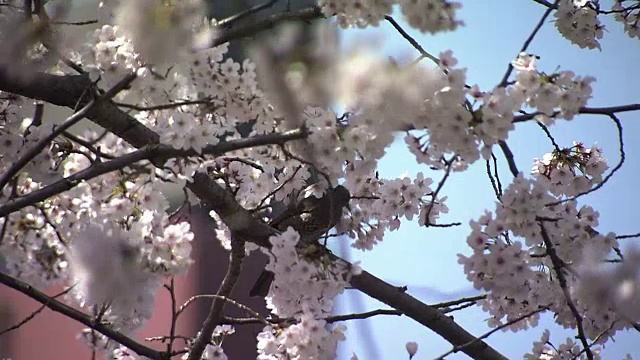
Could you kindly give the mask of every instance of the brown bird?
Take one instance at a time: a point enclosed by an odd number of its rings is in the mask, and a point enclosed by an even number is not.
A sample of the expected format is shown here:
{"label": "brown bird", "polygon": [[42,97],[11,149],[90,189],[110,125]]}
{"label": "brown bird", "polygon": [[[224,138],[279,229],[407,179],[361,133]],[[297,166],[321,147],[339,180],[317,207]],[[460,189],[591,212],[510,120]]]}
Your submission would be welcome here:
{"label": "brown bird", "polygon": [[[316,244],[322,235],[335,226],[342,216],[343,208],[349,207],[350,193],[344,186],[340,186],[330,189],[320,198],[310,196],[303,199],[296,205],[287,209],[280,215],[270,222],[271,226],[281,231],[285,231],[289,227],[293,227],[300,235],[300,244],[305,245]],[[249,292],[250,296],[259,296],[263,297],[267,295],[274,277],[273,273],[265,269]]]}

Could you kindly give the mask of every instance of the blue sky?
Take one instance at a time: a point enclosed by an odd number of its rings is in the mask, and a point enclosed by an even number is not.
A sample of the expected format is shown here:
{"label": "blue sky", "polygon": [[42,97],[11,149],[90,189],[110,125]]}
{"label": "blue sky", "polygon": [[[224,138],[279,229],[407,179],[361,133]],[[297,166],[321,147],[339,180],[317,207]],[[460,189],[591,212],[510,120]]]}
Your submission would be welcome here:
{"label": "blue sky", "polygon": [[[469,171],[451,175],[441,194],[450,196],[447,203],[451,212],[441,220],[447,222],[459,221],[464,225],[451,229],[420,228],[417,224],[404,222],[400,230],[387,234],[383,242],[371,252],[365,253],[354,251],[349,255],[353,260],[361,260],[365,269],[395,285],[408,285],[410,294],[427,303],[434,303],[476,294],[457,262],[457,253],[470,254],[465,242],[469,230],[468,221],[479,216],[485,209],[495,209],[495,199],[485,172],[484,162],[477,162]],[[467,25],[454,32],[434,36],[421,34],[402,22],[403,27],[430,53],[437,56],[439,52],[451,49],[459,61],[458,67],[467,67],[467,84],[480,84],[482,90],[490,90],[501,78],[509,61],[513,59],[544,11],[543,7],[529,0],[491,1],[462,1],[463,7],[458,15]],[[551,22],[547,21],[527,51],[541,56],[538,68],[551,73],[558,68],[571,70],[580,75],[591,75],[597,78],[589,106],[608,106],[640,102],[637,87],[640,82],[640,41],[631,39],[622,33],[622,25],[605,17],[600,17],[607,29],[601,51],[580,49],[561,37]],[[449,350],[450,345],[432,332],[406,317],[394,316],[348,322],[347,342],[341,345],[340,359],[348,358],[353,351],[362,359],[406,359],[405,342],[414,340],[420,345],[415,359],[431,359]],[[635,139],[640,133],[640,113],[624,113],[619,116],[623,124],[627,159],[622,169],[600,190],[581,199],[600,212],[600,232],[633,233],[640,231],[640,222],[635,210],[640,199],[635,175],[640,173],[640,146]],[[560,120],[550,129],[560,146],[570,146],[572,141],[583,141],[587,146],[597,142],[602,149],[611,169],[619,159],[616,128],[608,118],[602,116],[584,115],[569,122]],[[514,334],[498,332],[490,337],[487,342],[509,358],[517,359],[530,350],[532,342],[539,339],[545,327],[550,329],[553,343],[559,344],[574,333],[557,327],[550,316],[544,316],[539,328]],[[529,173],[533,157],[540,157],[552,149],[550,142],[534,123],[517,124],[508,141],[520,170]],[[343,43],[348,46],[363,38],[379,38],[383,39],[382,56],[414,59],[419,55],[388,23],[383,22],[377,29],[343,31]],[[421,171],[439,181],[442,174],[416,164],[400,139],[388,149],[379,166],[381,177],[394,178],[406,173],[411,176]],[[338,306],[337,313],[357,312],[388,307],[354,291],[347,291]],[[620,359],[627,353],[640,354],[633,344],[638,338],[637,332],[617,336],[603,354],[605,359]],[[489,330],[484,321],[487,316],[477,308],[452,314],[472,334],[479,335]],[[499,166],[503,183],[510,182],[511,177],[498,150]],[[447,359],[466,359],[464,354],[454,354]],[[638,240],[624,240],[628,245]]]}

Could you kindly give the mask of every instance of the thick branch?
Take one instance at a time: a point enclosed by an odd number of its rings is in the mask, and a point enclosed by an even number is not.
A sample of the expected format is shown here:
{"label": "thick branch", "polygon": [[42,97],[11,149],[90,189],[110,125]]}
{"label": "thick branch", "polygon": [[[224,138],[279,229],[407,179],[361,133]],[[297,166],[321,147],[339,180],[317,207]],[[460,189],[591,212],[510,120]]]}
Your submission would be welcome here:
{"label": "thick branch", "polygon": [[240,27],[227,29],[218,36],[214,38],[209,46],[214,47],[228,42],[234,40],[254,36],[260,32],[274,28],[278,24],[288,21],[301,21],[305,22],[317,19],[322,18],[323,14],[319,6],[311,6],[300,10],[291,12],[284,12],[272,15],[259,21]]}
{"label": "thick branch", "polygon": [[465,330],[450,317],[445,315],[441,311],[421,302],[413,297],[367,272],[363,271],[360,275],[354,276],[351,280],[351,285],[355,288],[372,297],[402,312],[409,317],[432,330],[473,359],[501,360],[506,358],[482,340],[477,341],[476,337]]}
{"label": "thick branch", "polygon": [[[88,76],[80,75],[56,75],[33,71],[26,75],[17,76],[11,72],[10,68],[5,65],[0,65],[0,90],[61,106],[73,109],[87,105],[92,97],[86,96],[86,91],[92,88],[92,84]],[[85,115],[90,120],[115,134],[136,148],[140,148],[148,144],[159,143],[159,135],[154,132],[120,109],[112,101],[104,101],[92,107]]]}

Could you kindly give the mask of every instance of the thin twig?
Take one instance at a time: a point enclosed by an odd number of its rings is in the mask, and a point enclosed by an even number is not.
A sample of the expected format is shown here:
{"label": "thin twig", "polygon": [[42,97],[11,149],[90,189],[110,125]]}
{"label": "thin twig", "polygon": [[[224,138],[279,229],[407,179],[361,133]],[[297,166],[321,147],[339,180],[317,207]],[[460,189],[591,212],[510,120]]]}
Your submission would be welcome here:
{"label": "thin twig", "polygon": [[448,308],[442,309],[442,312],[446,314],[449,313],[465,309],[466,308],[476,305],[474,302],[471,302],[463,304],[457,306]]}
{"label": "thin twig", "polygon": [[[39,308],[32,313],[17,324],[10,327],[2,331],[0,331],[0,336],[4,335],[4,334],[17,329],[20,328],[20,327],[33,319],[41,312],[46,308],[46,305],[41,305]],[[72,290],[71,286],[70,288],[66,289],[58,294],[55,295],[50,298],[55,299],[67,293]]]}
{"label": "thin twig", "polygon": [[545,133],[548,138],[551,142],[554,148],[557,152],[560,152],[561,150],[555,139],[547,127],[542,123],[538,121],[537,124]]}
{"label": "thin twig", "polygon": [[498,190],[497,184],[493,175],[491,171],[491,164],[489,160],[487,158],[486,163],[486,173],[490,181],[492,188],[497,199],[500,200],[501,196]]}
{"label": "thin twig", "polygon": [[[366,319],[374,316],[383,315],[393,315],[400,316],[404,314],[401,311],[392,309],[379,309],[366,312],[331,316],[321,319],[328,323],[332,323],[340,321],[344,321],[362,319]],[[294,324],[299,323],[300,319],[290,318],[285,318],[265,319],[261,317],[245,318],[225,317],[223,323],[233,325],[258,324]]]}
{"label": "thin twig", "polygon": [[500,200],[503,194],[503,190],[502,185],[498,171],[497,158],[494,154],[493,151],[491,154],[493,162],[494,168],[494,176],[496,180],[498,189],[499,197],[498,199]]}
{"label": "thin twig", "polygon": [[258,313],[249,307],[234,300],[230,298],[223,296],[211,294],[202,294],[193,296],[186,301],[178,310],[178,315],[185,311],[192,302],[199,299],[220,299],[227,302],[232,305],[240,309],[245,311],[260,321],[258,322],[265,324],[269,324],[268,320]]}
{"label": "thin twig", "polygon": [[593,354],[590,350],[587,340],[583,325],[583,317],[579,312],[571,296],[565,276],[562,270],[565,267],[564,262],[558,255],[555,248],[543,223],[539,221],[539,226],[541,230],[541,235],[548,255],[551,261],[559,285],[564,295],[566,303],[574,317],[578,333],[578,337],[583,346],[586,355],[589,360],[593,360]]}
{"label": "thin twig", "polygon": [[434,359],[438,360],[442,360],[447,356],[451,354],[456,353],[471,345],[472,345],[483,339],[487,338],[494,333],[505,328],[532,316],[547,309],[547,307],[544,307],[537,309],[505,323],[491,330],[471,341],[465,344],[459,346],[455,346],[447,352]]}
{"label": "thin twig", "polygon": [[[520,53],[525,51],[531,43],[549,15],[550,15],[553,10],[553,7],[548,7],[536,25],[531,33],[528,37],[524,42],[519,52]],[[510,75],[514,68],[510,61],[504,75],[498,87],[505,87],[508,81]],[[560,0],[556,0],[553,6],[556,6]]]}
{"label": "thin twig", "polygon": [[633,238],[640,237],[640,233],[636,233],[634,234],[618,235],[614,238],[618,239],[622,239]]}
{"label": "thin twig", "polygon": [[[607,115],[614,114],[620,112],[625,112],[636,111],[640,110],[640,103],[636,104],[632,104],[620,105],[608,107],[583,107],[578,110],[577,114],[603,115]],[[534,112],[534,113],[519,115],[514,117],[512,122],[515,123],[528,121],[535,118],[538,114],[539,115],[543,114],[539,112]],[[555,117],[561,112],[555,111],[550,117]]]}
{"label": "thin twig", "polygon": [[69,25],[78,26],[89,25],[98,23],[98,20],[87,20],[85,21],[72,22],[60,21],[52,21],[51,24],[58,25]]}
{"label": "thin twig", "polygon": [[177,303],[175,293],[175,281],[174,277],[171,277],[170,284],[166,287],[170,294],[171,302],[171,322],[169,335],[169,339],[166,352],[170,355],[173,351],[173,345],[176,338],[176,328],[178,317],[177,309],[176,307]]}
{"label": "thin twig", "polygon": [[476,302],[480,300],[482,300],[486,298],[486,293],[485,295],[481,295],[470,297],[462,298],[446,302],[445,302],[429,305],[435,308],[445,308],[462,304],[463,303],[472,302]]}
{"label": "thin twig", "polygon": [[455,155],[448,161],[446,161],[445,170],[445,174],[444,174],[435,191],[431,195],[432,199],[425,215],[425,226],[427,227],[432,226],[429,219],[431,212],[435,205],[437,198],[437,196],[443,187],[450,174],[453,163],[455,159]]}
{"label": "thin twig", "polygon": [[532,0],[532,1],[542,5],[550,9],[557,9],[557,4],[554,4],[546,0]]}
{"label": "thin twig", "polygon": [[171,103],[155,105],[153,106],[141,106],[133,104],[114,102],[118,106],[138,111],[153,111],[160,110],[171,109],[187,105],[194,105],[211,104],[213,100],[205,98],[206,99],[189,100],[179,101]]}
{"label": "thin twig", "polygon": [[380,309],[367,312],[350,314],[342,315],[331,316],[324,319],[327,323],[332,323],[340,321],[345,321],[357,319],[364,319],[375,316],[380,315],[395,315],[400,316],[404,314],[401,311],[393,309]]}
{"label": "thin twig", "polygon": [[163,353],[152,349],[141,344],[124,334],[119,332],[100,322],[96,321],[88,315],[58,301],[27,284],[4,273],[0,272],[0,283],[1,283],[37,301],[52,310],[60,313],[71,319],[75,320],[117,342],[132,350],[139,355],[144,356],[156,360],[168,360],[169,358]]}
{"label": "thin twig", "polygon": [[610,117],[616,126],[617,130],[619,146],[619,154],[620,158],[618,162],[611,172],[605,176],[603,180],[594,187],[584,192],[578,194],[573,196],[547,205],[552,206],[563,203],[567,202],[572,201],[578,198],[596,191],[603,187],[612,177],[623,165],[626,158],[626,154],[624,149],[623,130],[622,124],[615,114],[609,114],[608,116]]}
{"label": "thin twig", "polygon": [[385,20],[389,22],[401,35],[404,38],[420,53],[422,57],[427,58],[434,62],[436,64],[440,64],[440,59],[434,56],[429,53],[412,37],[398,24],[392,16],[386,14]]}

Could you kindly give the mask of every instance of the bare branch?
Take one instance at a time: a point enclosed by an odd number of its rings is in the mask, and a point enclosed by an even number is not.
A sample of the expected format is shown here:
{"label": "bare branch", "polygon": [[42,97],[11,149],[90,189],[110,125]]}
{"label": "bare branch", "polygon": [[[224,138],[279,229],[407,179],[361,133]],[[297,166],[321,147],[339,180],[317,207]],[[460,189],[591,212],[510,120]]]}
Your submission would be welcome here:
{"label": "bare branch", "polygon": [[635,238],[640,237],[640,233],[636,233],[634,234],[630,234],[620,235],[616,236],[616,239],[620,239]]}
{"label": "bare branch", "polygon": [[[578,110],[578,114],[586,114],[605,115],[609,115],[621,112],[638,111],[640,110],[640,104],[629,104],[625,105],[621,105],[609,107],[598,107],[594,108],[590,107],[583,107]],[[515,116],[512,122],[514,123],[523,122],[533,119],[538,115],[541,115],[542,113],[536,112],[534,113]],[[561,112],[556,111],[549,117],[555,117]]]}
{"label": "bare branch", "polygon": [[357,319],[364,319],[375,316],[380,315],[395,315],[399,316],[403,315],[401,311],[389,309],[377,309],[379,310],[374,310],[367,312],[342,315],[331,316],[324,319],[327,323],[331,323],[341,321],[345,321]]}
{"label": "bare branch", "polygon": [[542,5],[550,9],[557,9],[557,4],[554,4],[546,0],[531,0],[534,2]]}
{"label": "bare branch", "polygon": [[513,154],[511,150],[506,142],[501,140],[498,143],[504,154],[506,159],[509,166],[510,171],[514,177],[518,175],[519,171],[515,162],[515,159]]}
{"label": "bare branch", "polygon": [[[208,315],[189,353],[188,360],[200,360],[206,346],[210,340],[216,326],[220,324],[224,316],[223,313],[226,301],[216,296],[213,302]],[[239,278],[245,253],[245,242],[239,239],[233,239],[231,246],[230,261],[228,269],[218,291],[217,295],[221,297],[229,297],[231,294]]]}
{"label": "bare branch", "polygon": [[422,57],[427,58],[434,62],[434,63],[439,65],[440,59],[434,56],[429,53],[412,37],[398,24],[392,16],[386,14],[385,20],[389,22],[400,34],[404,38],[420,53]]}
{"label": "bare branch", "polygon": [[479,295],[477,296],[462,298],[446,302],[439,303],[430,305],[431,307],[438,308],[445,308],[453,306],[456,306],[461,304],[470,302],[474,303],[480,300],[486,299],[486,295]]}
{"label": "bare branch", "polygon": [[143,345],[102,323],[96,321],[86,314],[60,302],[37,290],[29,285],[1,272],[0,273],[0,283],[20,292],[37,301],[52,310],[60,313],[72,319],[77,321],[119,343],[125,346],[140,355],[155,360],[168,360],[169,358],[165,353],[159,352]]}
{"label": "bare branch", "polygon": [[[21,321],[15,325],[12,326],[2,331],[0,331],[0,337],[4,334],[17,329],[20,328],[20,327],[33,319],[46,308],[46,305],[43,305],[29,315]],[[69,292],[73,288],[68,288],[60,293],[53,296],[52,299],[55,299]]]}
{"label": "bare branch", "polygon": [[425,214],[425,227],[431,226],[429,219],[431,213],[436,202],[437,197],[439,193],[442,189],[451,172],[452,165],[455,160],[455,155],[448,161],[446,161],[445,172],[441,180],[438,184],[436,190],[431,194],[432,198],[431,202]]}
{"label": "bare branch", "polygon": [[260,314],[249,307],[234,300],[228,297],[218,295],[208,294],[202,294],[193,296],[186,301],[179,309],[177,313],[179,315],[194,301],[200,299],[220,299],[227,302],[232,305],[240,309],[245,311],[253,316],[256,322],[264,324],[269,324],[269,321],[267,320]]}

